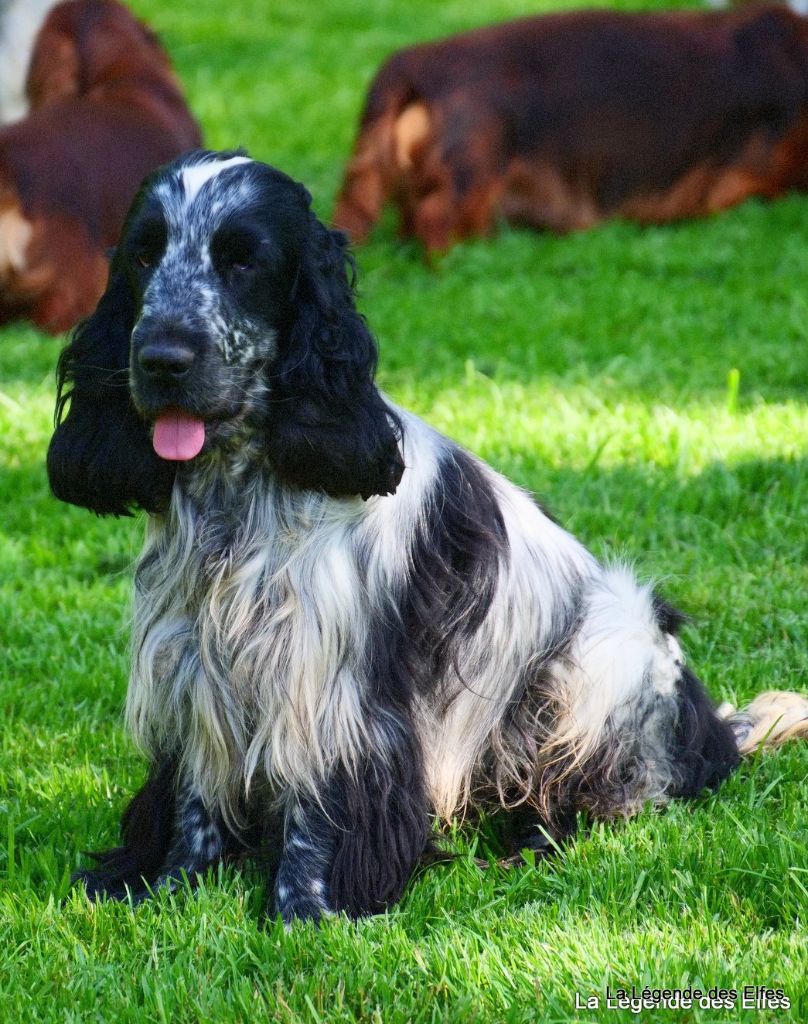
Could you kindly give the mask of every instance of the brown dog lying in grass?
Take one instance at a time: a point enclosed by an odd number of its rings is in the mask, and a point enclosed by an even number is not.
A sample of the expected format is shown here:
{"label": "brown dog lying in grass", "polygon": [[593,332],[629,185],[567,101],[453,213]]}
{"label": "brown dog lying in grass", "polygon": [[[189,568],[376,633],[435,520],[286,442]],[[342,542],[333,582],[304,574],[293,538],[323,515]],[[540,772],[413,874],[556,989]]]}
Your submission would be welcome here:
{"label": "brown dog lying in grass", "polygon": [[773,197],[793,188],[808,188],[808,20],[778,6],[730,11],[627,14],[594,10],[527,18],[400,50],[383,65],[369,91],[355,146],[333,218],[356,242],[365,239],[388,199],[400,209],[402,236],[419,238],[428,252],[444,250],[456,240],[490,233],[499,220],[562,232],[590,227],[613,216],[651,224],[708,215],[754,196]]}
{"label": "brown dog lying in grass", "polygon": [[20,318],[30,319],[43,330],[64,331],[93,310],[107,283],[109,247],[117,243],[127,210],[145,174],[201,142],[200,132],[184,100],[167,56],[154,35],[115,0],[13,0],[0,13],[0,117],[7,122],[0,128],[0,324]]}

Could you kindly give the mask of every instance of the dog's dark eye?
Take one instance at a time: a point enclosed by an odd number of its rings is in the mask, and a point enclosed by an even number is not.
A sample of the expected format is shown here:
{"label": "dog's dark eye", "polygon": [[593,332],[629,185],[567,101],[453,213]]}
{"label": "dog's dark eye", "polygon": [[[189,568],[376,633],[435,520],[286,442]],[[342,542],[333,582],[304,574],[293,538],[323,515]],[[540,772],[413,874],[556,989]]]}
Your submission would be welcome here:
{"label": "dog's dark eye", "polygon": [[156,220],[147,218],[138,224],[125,243],[132,265],[139,270],[150,270],[157,266],[165,250],[167,242],[167,228],[162,219]]}
{"label": "dog's dark eye", "polygon": [[227,282],[234,284],[245,283],[264,263],[262,239],[254,230],[235,224],[222,226],[214,235],[211,245],[211,254],[217,270]]}

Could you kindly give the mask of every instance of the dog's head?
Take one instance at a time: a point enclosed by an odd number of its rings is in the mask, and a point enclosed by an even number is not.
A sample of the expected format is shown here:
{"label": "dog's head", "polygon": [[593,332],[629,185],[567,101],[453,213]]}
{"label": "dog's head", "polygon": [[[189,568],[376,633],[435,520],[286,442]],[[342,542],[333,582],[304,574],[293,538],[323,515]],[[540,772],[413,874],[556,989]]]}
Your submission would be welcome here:
{"label": "dog's head", "polygon": [[393,493],[404,470],[397,442],[399,424],[373,384],[377,347],[353,301],[353,269],[343,236],[321,224],[311,210],[309,192],[285,175],[242,154],[201,151],[186,155],[146,180],[129,214],[111,266],[108,288],[92,317],[79,326],[59,360],[56,429],[48,454],[48,473],[55,496],[103,514],[124,514],[134,506],[159,512],[167,503],[178,462],[201,458],[244,428],[261,438],[271,470],[289,486],[343,496]]}

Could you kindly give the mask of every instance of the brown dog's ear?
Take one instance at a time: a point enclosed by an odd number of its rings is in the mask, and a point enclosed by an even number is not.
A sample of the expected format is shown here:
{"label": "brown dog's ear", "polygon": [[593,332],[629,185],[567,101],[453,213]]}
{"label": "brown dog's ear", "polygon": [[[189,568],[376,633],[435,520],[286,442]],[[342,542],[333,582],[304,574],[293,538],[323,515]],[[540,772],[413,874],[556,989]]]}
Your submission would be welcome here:
{"label": "brown dog's ear", "polygon": [[354,269],[344,234],[329,230],[309,212],[309,233],[292,297],[290,322],[280,338],[280,356],[271,369],[268,454],[276,472],[284,481],[302,489],[319,490],[335,496],[360,495],[364,498],[394,493],[405,468],[399,450],[400,422],[381,396],[374,383],[377,354],[375,342],[354,304]]}
{"label": "brown dog's ear", "polygon": [[26,84],[26,91],[32,111],[52,101],[78,95],[80,87],[80,77],[79,56],[75,38],[68,33],[48,24],[52,16],[46,22],[39,34],[32,56]]}
{"label": "brown dog's ear", "polygon": [[154,452],[146,423],[140,418],[131,401],[129,387],[129,341],[135,318],[135,301],[127,279],[113,260],[108,287],[93,315],[78,326],[59,358],[57,373],[56,429],[48,449],[47,466],[51,489],[57,498],[102,514],[127,515],[137,506],[149,512],[162,511],[168,503],[175,472],[173,465],[159,458]]}

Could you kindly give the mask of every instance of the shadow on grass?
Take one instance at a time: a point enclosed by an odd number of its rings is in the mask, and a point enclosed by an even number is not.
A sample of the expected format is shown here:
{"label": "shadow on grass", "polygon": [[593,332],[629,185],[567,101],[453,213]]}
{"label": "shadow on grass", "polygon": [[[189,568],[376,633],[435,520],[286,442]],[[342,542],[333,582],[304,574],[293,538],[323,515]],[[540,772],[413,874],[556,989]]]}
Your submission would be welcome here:
{"label": "shadow on grass", "polygon": [[0,329],[0,391],[10,386],[18,386],[22,385],[38,389],[44,384],[50,384],[55,398],[55,372],[58,356],[67,340],[67,335],[54,337],[43,333],[24,323],[15,323]]}
{"label": "shadow on grass", "polygon": [[[729,465],[717,461],[695,476],[682,477],[674,468],[646,465],[607,467],[597,465],[581,470],[543,465],[532,453],[513,448],[506,463],[498,467],[523,487],[531,488],[561,523],[601,556],[627,556],[651,576],[687,574],[695,584],[700,571],[711,575],[746,573],[751,579],[776,567],[799,573],[808,561],[808,538],[804,530],[804,510],[808,502],[808,459],[756,459]],[[25,551],[31,546],[55,551],[54,572],[66,572],[69,578],[87,578],[88,573],[121,571],[125,567],[142,534],[142,515],[133,519],[101,519],[84,510],[58,503],[49,492],[43,454],[31,453],[30,460],[13,467],[0,466],[0,538],[15,542],[21,561],[16,568],[24,572]],[[79,559],[69,547],[78,541],[82,555]],[[6,578],[15,567],[6,562]],[[92,567],[82,564],[92,556]]]}
{"label": "shadow on grass", "polygon": [[[507,460],[496,467],[522,486],[535,492],[541,502],[588,545],[614,546],[619,552],[633,549],[636,558],[657,548],[673,549],[694,546],[706,564],[754,569],[768,552],[798,564],[803,563],[808,541],[803,528],[804,509],[808,500],[808,458],[755,459],[731,464],[716,461],[697,475],[683,477],[672,467],[644,464],[607,467],[596,465],[580,470],[544,465],[532,451],[510,447]],[[23,537],[39,531],[63,552],[67,541],[90,534],[108,535],[117,530],[131,531],[131,520],[101,519],[84,510],[62,504],[50,494],[42,452],[31,452],[16,467],[0,466],[0,536]]]}
{"label": "shadow on grass", "polygon": [[[804,197],[794,196],[769,204],[752,202],[709,220],[647,229],[620,223],[561,238],[525,231],[506,230],[497,238],[462,244],[450,251],[436,271],[425,267],[416,246],[396,243],[389,218],[372,242],[358,250],[360,305],[380,343],[383,379],[412,373],[430,390],[462,383],[468,359],[483,373],[500,381],[589,380],[616,393],[670,402],[719,397],[725,392],[729,370],[740,371],[741,398],[806,401],[808,308],[803,285],[808,266],[804,244]],[[53,370],[64,338],[50,338],[16,324],[0,331],[0,384],[39,385]]]}

